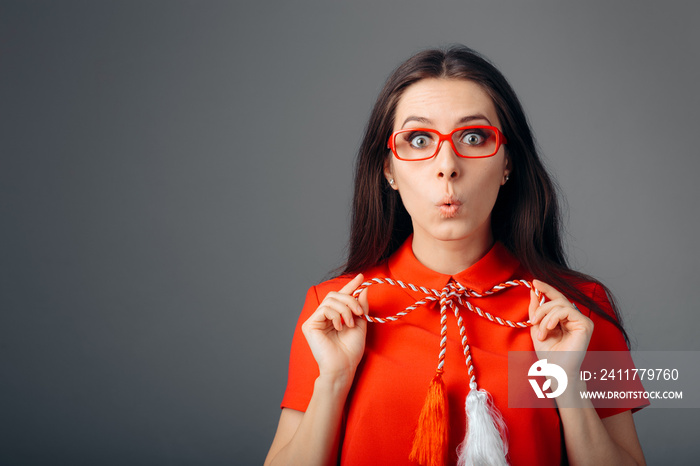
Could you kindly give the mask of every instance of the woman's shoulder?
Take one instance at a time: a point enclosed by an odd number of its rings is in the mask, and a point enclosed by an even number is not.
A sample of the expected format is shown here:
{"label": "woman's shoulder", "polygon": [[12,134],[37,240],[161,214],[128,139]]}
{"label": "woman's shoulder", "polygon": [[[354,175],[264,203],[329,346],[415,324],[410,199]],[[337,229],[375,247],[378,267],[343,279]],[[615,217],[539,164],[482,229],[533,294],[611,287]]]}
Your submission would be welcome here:
{"label": "woman's shoulder", "polygon": [[560,270],[552,274],[555,278],[551,281],[543,280],[564,294],[579,310],[583,314],[592,320],[596,329],[595,333],[599,336],[611,333],[620,333],[623,337],[623,341],[627,339],[622,323],[620,312],[614,297],[608,288],[597,279],[586,274],[572,270]]}
{"label": "woman's shoulder", "polygon": [[[602,351],[615,351],[628,350],[627,336],[623,328],[620,314],[616,309],[615,300],[607,287],[600,282],[589,277],[572,282],[576,289],[590,301],[572,300],[582,313],[592,320],[594,327],[594,331],[588,349]],[[593,307],[598,307],[594,311]]]}
{"label": "woman's shoulder", "polygon": [[[613,298],[609,295],[609,291],[607,287],[597,280],[591,277],[586,277],[582,278],[578,277],[571,277],[569,280],[577,290],[598,306],[607,314],[611,317],[618,319],[612,307]],[[584,305],[587,309],[589,306]]]}
{"label": "woman's shoulder", "polygon": [[[313,286],[320,301],[331,291],[337,291],[341,289],[357,275],[357,273],[343,273]],[[373,278],[389,277],[389,271],[385,261],[380,264],[362,271],[365,280],[369,280]]]}

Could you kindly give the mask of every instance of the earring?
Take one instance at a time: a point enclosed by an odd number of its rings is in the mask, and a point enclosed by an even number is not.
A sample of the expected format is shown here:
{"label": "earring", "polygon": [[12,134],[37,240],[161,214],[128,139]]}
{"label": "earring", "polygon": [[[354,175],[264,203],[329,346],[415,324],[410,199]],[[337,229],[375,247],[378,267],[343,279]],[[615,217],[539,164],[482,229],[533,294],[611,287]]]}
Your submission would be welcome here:
{"label": "earring", "polygon": [[395,183],[394,179],[392,178],[390,179],[389,180],[389,184],[393,186]]}
{"label": "earring", "polygon": [[509,174],[506,174],[505,177],[505,182],[508,182],[509,178]]}

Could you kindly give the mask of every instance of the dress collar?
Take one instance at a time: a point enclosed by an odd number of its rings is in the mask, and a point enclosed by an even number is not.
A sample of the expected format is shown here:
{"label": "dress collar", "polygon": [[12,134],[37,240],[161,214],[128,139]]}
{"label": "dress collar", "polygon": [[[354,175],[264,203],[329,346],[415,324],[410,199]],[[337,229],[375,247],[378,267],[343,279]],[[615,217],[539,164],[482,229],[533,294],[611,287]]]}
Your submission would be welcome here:
{"label": "dress collar", "polygon": [[393,278],[416,285],[441,290],[452,278],[466,287],[479,292],[484,292],[501,283],[513,278],[513,274],[519,265],[519,261],[511,254],[501,242],[496,242],[492,248],[483,257],[470,267],[454,275],[444,274],[433,271],[417,260],[412,250],[413,235],[411,235],[388,260],[388,267]]}

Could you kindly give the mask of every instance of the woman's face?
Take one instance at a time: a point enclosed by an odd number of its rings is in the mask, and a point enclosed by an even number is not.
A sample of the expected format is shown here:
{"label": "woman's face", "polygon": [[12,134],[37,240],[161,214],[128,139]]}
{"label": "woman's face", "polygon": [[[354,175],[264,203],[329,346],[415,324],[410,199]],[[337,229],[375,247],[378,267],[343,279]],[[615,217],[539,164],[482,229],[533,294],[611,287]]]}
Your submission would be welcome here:
{"label": "woman's face", "polygon": [[[470,240],[480,242],[491,242],[491,213],[500,188],[511,167],[503,145],[493,157],[468,159],[457,156],[449,142],[445,140],[435,158],[419,161],[402,161],[391,155],[385,165],[386,180],[394,180],[392,187],[397,190],[412,220],[414,232],[414,241],[431,240],[449,241]],[[397,106],[393,131],[410,128],[430,128],[446,134],[459,127],[470,125],[489,125],[502,129],[491,98],[480,85],[468,80],[429,78],[416,82],[405,90]]]}

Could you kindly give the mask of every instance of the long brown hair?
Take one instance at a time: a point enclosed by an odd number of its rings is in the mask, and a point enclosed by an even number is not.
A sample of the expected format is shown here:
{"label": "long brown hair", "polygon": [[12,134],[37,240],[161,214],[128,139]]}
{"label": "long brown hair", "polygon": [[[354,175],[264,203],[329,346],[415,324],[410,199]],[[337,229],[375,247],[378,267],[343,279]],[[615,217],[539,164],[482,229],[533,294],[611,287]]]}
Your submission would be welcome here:
{"label": "long brown hair", "polygon": [[[390,156],[387,141],[393,129],[396,107],[405,89],[420,80],[430,78],[465,79],[481,85],[492,98],[505,136],[512,167],[509,182],[501,187],[492,214],[492,231],[495,240],[501,241],[532,275],[552,285],[571,299],[584,305],[618,327],[629,345],[628,336],[621,324],[619,310],[609,290],[590,276],[574,271],[568,266],[561,239],[561,222],[555,186],[538,155],[531,129],[518,98],[504,76],[487,59],[468,47],[457,45],[444,50],[434,49],[419,52],[400,65],[391,75],[379,95],[371,114],[358,155],[356,169],[348,259],[343,269],[343,274],[353,274],[374,266],[386,260],[412,233],[411,219],[396,191],[390,188],[383,174],[385,159]],[[579,290],[576,286],[586,282],[593,282],[601,286],[611,302],[615,318],[608,315],[597,302]]]}

